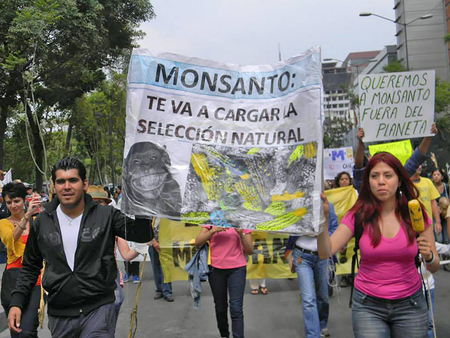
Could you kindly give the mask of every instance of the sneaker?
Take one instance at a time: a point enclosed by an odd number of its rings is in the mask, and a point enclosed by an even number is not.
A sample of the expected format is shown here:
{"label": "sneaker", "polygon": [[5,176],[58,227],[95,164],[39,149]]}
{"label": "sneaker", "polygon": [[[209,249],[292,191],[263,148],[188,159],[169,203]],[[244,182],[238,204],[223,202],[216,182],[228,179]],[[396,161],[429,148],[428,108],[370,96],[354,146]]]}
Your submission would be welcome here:
{"label": "sneaker", "polygon": [[163,298],[168,302],[173,302],[174,300],[173,296],[171,295],[172,296],[167,296]]}
{"label": "sneaker", "polygon": [[123,278],[123,282],[126,283],[129,281],[130,277],[131,276],[127,273],[126,273]]}
{"label": "sneaker", "polygon": [[324,337],[329,337],[331,336],[328,330],[328,328],[325,328],[321,330],[320,336],[321,338]]}
{"label": "sneaker", "polygon": [[154,297],[155,301],[156,300],[163,298],[163,294],[161,293],[156,293]]}
{"label": "sneaker", "polygon": [[134,284],[138,284],[140,280],[139,281],[139,276],[135,275],[133,277],[133,282]]}

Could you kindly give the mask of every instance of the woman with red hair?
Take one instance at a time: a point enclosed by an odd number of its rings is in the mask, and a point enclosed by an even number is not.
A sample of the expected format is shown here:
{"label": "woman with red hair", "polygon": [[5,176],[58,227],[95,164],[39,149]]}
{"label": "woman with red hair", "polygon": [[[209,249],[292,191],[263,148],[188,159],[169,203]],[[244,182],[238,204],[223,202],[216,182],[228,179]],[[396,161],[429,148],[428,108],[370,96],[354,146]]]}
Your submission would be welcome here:
{"label": "woman with red hair", "polygon": [[431,221],[422,207],[425,229],[417,238],[412,226],[408,208],[408,201],[418,198],[418,192],[399,160],[389,153],[376,153],[369,162],[364,173],[362,186],[357,202],[342,220],[340,225],[330,238],[328,234],[328,202],[323,194],[325,214],[327,219],[324,224],[325,229],[318,237],[318,247],[319,255],[323,260],[334,254],[348,242],[355,234],[355,226],[363,230],[359,243],[361,258],[360,266],[354,284],[352,315],[353,328],[355,337],[425,337],[427,333],[428,315],[426,302],[423,295],[421,278],[417,271],[415,260],[418,252],[424,257],[429,271],[434,272],[439,269],[439,259],[436,249]]}

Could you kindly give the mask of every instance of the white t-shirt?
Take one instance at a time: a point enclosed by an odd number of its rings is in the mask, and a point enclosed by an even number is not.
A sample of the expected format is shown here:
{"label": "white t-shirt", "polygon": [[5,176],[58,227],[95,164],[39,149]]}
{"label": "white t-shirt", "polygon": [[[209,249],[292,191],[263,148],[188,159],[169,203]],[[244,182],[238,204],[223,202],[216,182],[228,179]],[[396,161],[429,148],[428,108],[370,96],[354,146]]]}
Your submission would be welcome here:
{"label": "white t-shirt", "polygon": [[300,236],[296,241],[296,244],[297,246],[307,250],[313,251],[317,251],[318,250],[317,241],[317,237]]}
{"label": "white t-shirt", "polygon": [[77,217],[72,219],[63,212],[60,205],[58,205],[57,210],[57,215],[61,231],[62,239],[63,246],[67,262],[72,271],[74,270],[75,254],[77,247],[78,236],[81,224],[82,214]]}

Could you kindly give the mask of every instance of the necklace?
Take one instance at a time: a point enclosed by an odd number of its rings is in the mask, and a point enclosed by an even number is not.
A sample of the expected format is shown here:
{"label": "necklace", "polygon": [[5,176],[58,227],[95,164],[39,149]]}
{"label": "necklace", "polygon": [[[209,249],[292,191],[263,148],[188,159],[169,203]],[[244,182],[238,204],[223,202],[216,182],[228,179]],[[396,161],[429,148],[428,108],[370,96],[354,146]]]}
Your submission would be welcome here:
{"label": "necklace", "polygon": [[83,211],[81,214],[73,218],[72,218],[68,216],[61,210],[61,212],[66,218],[69,222],[69,226],[72,226],[72,222],[83,214],[84,210]]}

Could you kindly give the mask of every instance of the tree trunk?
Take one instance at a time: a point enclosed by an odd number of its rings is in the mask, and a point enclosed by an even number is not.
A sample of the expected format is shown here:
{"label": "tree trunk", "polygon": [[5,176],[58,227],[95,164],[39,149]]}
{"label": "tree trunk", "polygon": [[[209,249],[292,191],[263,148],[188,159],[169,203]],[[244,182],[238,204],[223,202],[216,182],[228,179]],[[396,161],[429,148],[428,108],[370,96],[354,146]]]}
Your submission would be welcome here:
{"label": "tree trunk", "polygon": [[9,106],[6,100],[1,100],[0,107],[0,168],[5,170],[4,166],[4,146],[5,134],[7,125],[7,121],[8,111]]}
{"label": "tree trunk", "polygon": [[40,135],[39,129],[39,125],[35,121],[30,106],[26,102],[27,108],[26,112],[33,138],[33,148],[36,164],[35,162],[36,168],[36,188],[38,192],[42,192],[43,180],[43,175],[39,169],[44,170],[43,163],[44,162],[43,155],[43,144]]}
{"label": "tree trunk", "polygon": [[67,132],[66,142],[64,154],[64,157],[68,157],[70,156],[70,152],[71,138],[73,130],[74,114],[73,110],[69,119],[69,124]]}

